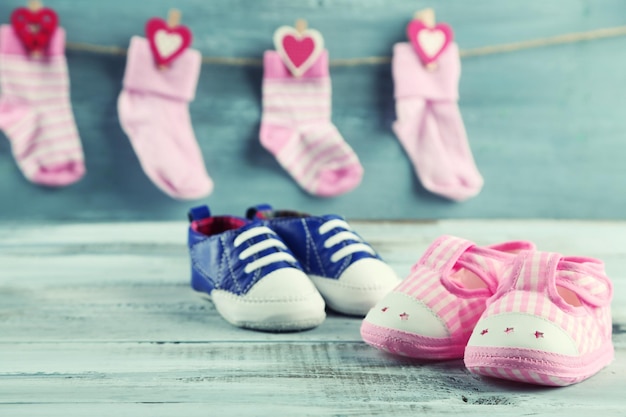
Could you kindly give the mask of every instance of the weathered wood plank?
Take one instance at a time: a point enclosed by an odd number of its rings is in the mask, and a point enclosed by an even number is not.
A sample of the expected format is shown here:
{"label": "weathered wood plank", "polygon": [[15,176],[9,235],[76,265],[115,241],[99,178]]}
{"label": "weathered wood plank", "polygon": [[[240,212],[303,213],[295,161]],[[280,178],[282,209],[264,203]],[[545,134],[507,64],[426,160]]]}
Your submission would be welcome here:
{"label": "weathered wood plank", "polygon": [[[157,403],[161,404],[196,403],[230,415],[267,415],[299,410],[298,415],[402,415],[419,410],[438,415],[482,413],[488,410],[505,415],[517,413],[548,415],[574,409],[581,412],[601,412],[605,415],[623,415],[623,375],[626,369],[622,359],[584,383],[563,389],[549,389],[479,378],[468,373],[460,361],[426,363],[385,355],[361,343],[254,343],[106,344],[44,343],[40,344],[16,344],[13,351],[7,352],[4,344],[0,345],[0,351],[6,362],[0,375],[1,405],[27,402],[33,405],[22,410],[45,408],[52,404],[62,405],[119,404]],[[470,407],[480,405],[498,405],[487,409]],[[619,358],[626,358],[625,351],[619,351]]]}
{"label": "weathered wood plank", "polygon": [[[342,406],[327,408],[317,404],[305,407],[282,404],[272,405],[271,411],[264,412],[258,405],[241,402],[215,406],[211,404],[183,403],[147,403],[113,404],[100,403],[90,404],[72,404],[71,408],[65,405],[51,404],[36,408],[31,406],[15,405],[0,407],[2,411],[12,416],[43,417],[81,417],[87,415],[98,417],[107,417],[113,415],[130,415],[134,417],[168,417],[174,415],[183,415],[191,417],[202,417],[216,413],[226,416],[258,417],[273,416],[277,414],[293,416],[355,416],[403,416],[412,417],[416,415],[441,416],[474,415],[480,416],[493,415],[506,417],[523,415],[524,410],[516,407],[508,407],[497,398],[482,400],[482,403],[462,406],[441,406],[436,402],[427,405],[417,404],[411,402],[385,405],[378,403],[368,403],[365,397],[362,403],[349,408]],[[540,406],[535,407],[531,412],[533,416],[546,417],[568,417],[579,412],[587,412],[595,416],[597,412],[610,417],[624,415],[619,407],[609,410],[603,405],[591,406],[583,409],[570,407],[564,404],[559,408],[549,407],[547,410]]]}
{"label": "weathered wood plank", "polygon": [[[360,341],[360,319],[339,315],[329,311],[327,319],[320,327],[300,333],[281,333],[277,334],[247,331],[231,326],[220,317],[211,303],[199,297],[184,283],[175,285],[158,282],[152,283],[129,283],[125,285],[111,283],[77,284],[26,287],[13,284],[0,284],[0,323],[2,331],[0,341],[9,342],[60,341],[69,340],[91,342],[130,341],[135,342],[193,342],[235,340],[284,342],[327,341]],[[614,300],[615,346],[626,348],[626,312],[623,291]]]}
{"label": "weathered wood plank", "polygon": [[[241,330],[230,326],[217,315],[211,303],[202,299],[188,287],[189,267],[185,245],[185,223],[167,223],[55,225],[0,229],[0,322],[3,326],[5,341],[32,341],[35,334],[38,340],[63,340],[68,339],[113,341],[207,341],[244,339],[257,340],[360,340],[357,319],[334,315],[317,329],[299,334],[271,335]],[[377,248],[402,278],[432,240],[444,233],[462,236],[484,244],[510,239],[530,239],[541,248],[569,254],[593,256],[606,260],[609,275],[613,278],[615,289],[613,316],[618,329],[626,329],[626,223],[523,221],[449,221],[433,223],[353,223],[354,227]],[[623,335],[616,335],[616,344],[626,343]]]}
{"label": "weathered wood plank", "polygon": [[184,283],[176,285],[158,283],[130,283],[126,285],[97,283],[82,285],[72,284],[26,288],[14,285],[0,285],[0,341],[8,342],[57,341],[95,341],[186,342],[235,340],[250,341],[359,341],[360,320],[331,313],[324,325],[303,333],[283,333],[277,334],[248,331],[234,327],[223,320],[210,302],[198,296]]}
{"label": "weathered wood plank", "polygon": [[[266,201],[285,207],[320,212],[344,212],[363,219],[491,218],[624,218],[624,194],[621,188],[626,179],[621,158],[626,121],[621,112],[626,104],[625,96],[614,92],[626,84],[626,57],[616,52],[626,48],[625,37],[463,60],[460,105],[476,161],[485,179],[485,188],[478,198],[458,205],[432,195],[422,188],[390,127],[395,114],[390,66],[332,67],[334,122],[358,155],[366,171],[362,184],[354,191],[336,199],[320,199],[306,195],[259,144],[261,68],[203,65],[196,101],[190,106],[195,132],[216,188],[209,200],[220,211],[240,213],[250,204]],[[57,192],[30,185],[20,174],[11,157],[9,146],[0,133],[0,195],[12,197],[0,200],[0,214],[4,220],[171,220],[184,218],[189,203],[171,200],[148,181],[119,125],[116,106],[126,58],[69,51],[68,56],[71,77],[73,106],[86,154],[88,174],[79,184]],[[339,0],[335,1],[249,0],[180,0],[176,5],[195,34],[195,46],[208,56],[261,58],[263,51],[271,47],[271,34],[276,27],[303,16],[324,33],[332,59],[390,55],[393,43],[404,38],[404,26],[418,4],[401,0]],[[437,3],[438,18],[453,24],[460,47],[464,49],[626,24],[621,0],[571,1],[566,4],[541,0],[482,0],[469,7],[462,1]],[[116,0],[97,2],[50,0],[49,4],[58,10],[70,41],[127,47],[130,36],[142,33],[145,20],[152,15],[165,15],[171,4],[164,0],[152,0],[149,4]],[[22,0],[3,0],[0,5],[0,16],[7,16]],[[596,65],[610,59],[611,65]]]}
{"label": "weathered wood plank", "polygon": [[[79,340],[84,341],[212,341],[226,340],[313,341],[358,341],[360,320],[331,313],[324,324],[313,330],[301,333],[272,334],[246,331],[231,326],[218,315],[211,303],[198,296],[187,284],[188,276],[186,262],[177,262],[180,267],[160,269],[161,262],[149,257],[137,257],[129,261],[123,257],[109,256],[105,257],[66,257],[64,262],[60,259],[29,262],[30,267],[15,273],[4,274],[0,284],[0,322],[3,334],[1,340],[14,342]],[[624,275],[614,280],[616,289],[613,313],[615,325],[626,331],[626,304]],[[614,343],[626,346],[626,336],[618,334]],[[40,276],[47,267],[52,271],[44,280]],[[5,272],[7,264],[6,257],[0,257]],[[153,266],[147,271],[141,271],[147,263]],[[19,270],[21,262],[12,263]],[[626,269],[626,263],[622,262],[621,267]],[[97,272],[88,273],[87,268]]]}

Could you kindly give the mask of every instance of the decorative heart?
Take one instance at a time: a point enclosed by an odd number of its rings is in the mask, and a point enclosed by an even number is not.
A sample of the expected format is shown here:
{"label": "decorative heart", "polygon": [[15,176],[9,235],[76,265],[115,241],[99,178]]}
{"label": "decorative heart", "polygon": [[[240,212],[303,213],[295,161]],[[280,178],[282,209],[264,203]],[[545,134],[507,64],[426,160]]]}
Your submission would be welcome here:
{"label": "decorative heart", "polygon": [[162,29],[160,29],[155,32],[154,38],[156,47],[162,57],[167,57],[171,56],[179,49],[183,42],[182,36],[177,33],[169,33]]}
{"label": "decorative heart", "polygon": [[301,77],[317,60],[323,50],[324,42],[322,35],[319,31],[312,29],[307,29],[300,33],[295,28],[288,26],[282,26],[275,31],[273,39],[276,50],[294,77]]}
{"label": "decorative heart", "polygon": [[17,36],[29,52],[45,51],[49,44],[52,36],[58,25],[58,17],[54,10],[47,8],[42,8],[34,11],[24,7],[21,7],[14,10],[11,16],[11,24]]}
{"label": "decorative heart", "polygon": [[450,26],[444,23],[440,23],[432,27],[428,27],[420,20],[411,20],[407,27],[407,35],[410,41],[423,64],[426,65],[436,61],[453,40],[453,32]]}
{"label": "decorative heart", "polygon": [[179,25],[175,27],[169,27],[165,20],[158,18],[152,18],[147,22],[145,30],[147,38],[152,52],[157,65],[168,65],[185,51],[190,45],[192,41],[192,34],[189,28],[183,25]]}

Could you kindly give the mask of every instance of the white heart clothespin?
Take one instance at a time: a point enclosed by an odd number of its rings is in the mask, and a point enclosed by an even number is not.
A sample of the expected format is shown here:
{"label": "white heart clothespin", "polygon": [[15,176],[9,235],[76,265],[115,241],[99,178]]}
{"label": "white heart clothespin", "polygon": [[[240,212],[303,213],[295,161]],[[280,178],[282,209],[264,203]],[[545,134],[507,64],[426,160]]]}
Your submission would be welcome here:
{"label": "white heart clothespin", "polygon": [[431,71],[436,69],[436,62],[439,57],[451,43],[453,39],[453,32],[450,26],[444,23],[435,24],[435,14],[433,9],[430,8],[415,12],[414,19],[407,25],[407,35],[418,56],[426,68]]}

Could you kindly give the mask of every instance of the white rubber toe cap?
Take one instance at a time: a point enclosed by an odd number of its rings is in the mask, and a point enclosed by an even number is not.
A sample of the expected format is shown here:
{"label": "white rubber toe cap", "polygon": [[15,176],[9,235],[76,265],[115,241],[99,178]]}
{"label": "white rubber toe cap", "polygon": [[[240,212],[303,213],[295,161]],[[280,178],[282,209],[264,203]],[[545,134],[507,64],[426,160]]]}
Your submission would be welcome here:
{"label": "white rubber toe cap", "polygon": [[219,313],[229,322],[237,326],[262,330],[275,331],[301,330],[314,327],[322,323],[325,317],[325,303],[316,288],[301,270],[293,268],[281,268],[270,273],[253,286],[247,294],[238,296],[223,290],[215,290],[211,293],[211,297]]}
{"label": "white rubber toe cap", "polygon": [[378,259],[367,258],[357,261],[348,267],[337,280],[313,275],[309,276],[328,304],[334,310],[346,314],[363,316],[381,299],[399,284],[400,280],[391,267]]}
{"label": "white rubber toe cap", "polygon": [[441,338],[449,337],[449,333],[447,328],[441,319],[428,307],[420,301],[404,293],[392,292],[386,296],[373,308],[369,312],[365,318],[365,321],[384,328],[402,331],[426,337]]}
{"label": "white rubber toe cap", "polygon": [[516,312],[512,312],[485,317],[478,321],[467,346],[531,349],[571,356],[579,356],[579,350],[574,340],[561,328],[551,321],[531,314]]}

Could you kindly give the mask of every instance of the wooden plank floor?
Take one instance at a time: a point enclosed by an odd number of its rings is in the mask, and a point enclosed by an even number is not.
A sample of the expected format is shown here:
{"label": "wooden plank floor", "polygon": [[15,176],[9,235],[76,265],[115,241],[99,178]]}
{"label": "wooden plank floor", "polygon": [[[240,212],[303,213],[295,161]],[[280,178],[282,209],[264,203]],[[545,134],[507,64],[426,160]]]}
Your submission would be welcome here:
{"label": "wooden plank floor", "polygon": [[482,245],[508,239],[531,239],[545,250],[603,258],[615,285],[614,312],[615,362],[590,380],[568,388],[544,388],[481,378],[468,374],[461,361],[423,362],[386,355],[367,346],[359,338],[360,319],[333,314],[319,327],[307,332],[271,334],[233,328],[219,317],[211,303],[199,297],[189,287],[185,223],[76,224],[18,227],[7,225],[0,227],[0,416],[269,416],[522,415],[585,415],[626,416],[626,256],[626,223],[558,221],[445,221],[429,223],[354,223],[356,229],[375,246],[399,274],[404,277],[431,240],[444,233],[466,237]]}

